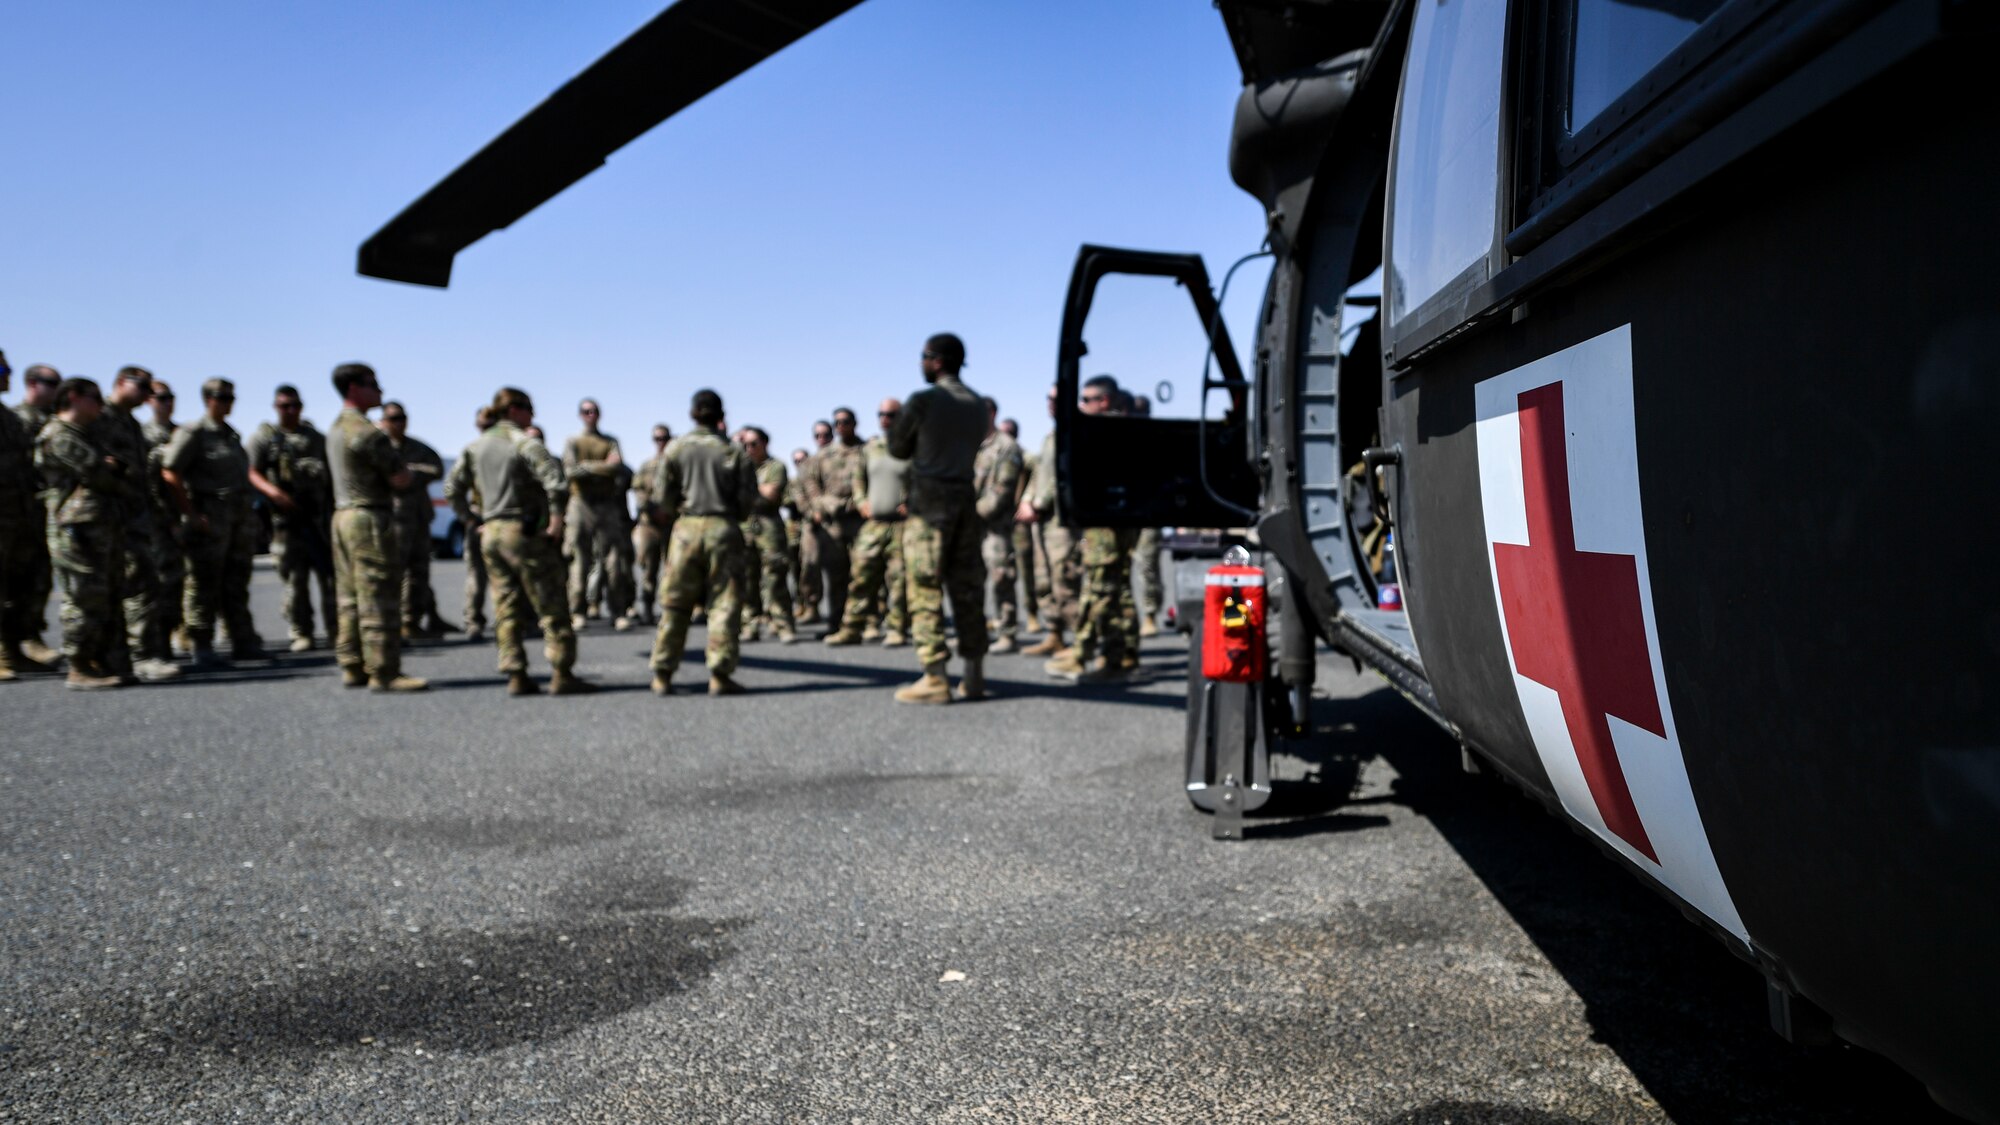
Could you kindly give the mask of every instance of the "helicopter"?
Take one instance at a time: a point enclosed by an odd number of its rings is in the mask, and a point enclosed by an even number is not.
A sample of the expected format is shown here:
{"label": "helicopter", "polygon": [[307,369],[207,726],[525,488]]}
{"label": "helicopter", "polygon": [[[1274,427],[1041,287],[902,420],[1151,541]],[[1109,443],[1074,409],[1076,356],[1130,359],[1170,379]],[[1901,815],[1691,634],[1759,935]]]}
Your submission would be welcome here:
{"label": "helicopter", "polygon": [[[1191,672],[1187,792],[1199,806],[1256,795],[1262,754],[1301,732],[1321,643],[1375,671],[1457,740],[1467,769],[1498,774],[1547,806],[1762,973],[1774,1029],[1798,1041],[1839,1037],[1893,1059],[1959,1115],[2000,1122],[2000,1084],[1987,1017],[2000,1006],[2000,623],[1989,563],[2000,544],[2000,464],[1982,446],[2000,406],[1999,133],[1983,71],[2000,26],[1988,5],[1933,0],[1218,0],[1243,77],[1228,158],[1232,177],[1264,207],[1271,270],[1247,366],[1223,330],[1206,264],[1197,256],[1085,245],[1075,261],[1058,348],[1056,442],[1064,510],[1080,525],[1243,529],[1244,557],[1269,577],[1270,648],[1254,697],[1208,715]],[[508,129],[360,246],[362,274],[442,287],[458,251],[552,198],[641,134],[858,3],[852,0],[678,0]],[[1091,300],[1106,277],[1174,278],[1206,332],[1212,362],[1198,419],[1081,414],[1077,404]],[[1203,557],[1187,557],[1176,582],[1198,638]]]}

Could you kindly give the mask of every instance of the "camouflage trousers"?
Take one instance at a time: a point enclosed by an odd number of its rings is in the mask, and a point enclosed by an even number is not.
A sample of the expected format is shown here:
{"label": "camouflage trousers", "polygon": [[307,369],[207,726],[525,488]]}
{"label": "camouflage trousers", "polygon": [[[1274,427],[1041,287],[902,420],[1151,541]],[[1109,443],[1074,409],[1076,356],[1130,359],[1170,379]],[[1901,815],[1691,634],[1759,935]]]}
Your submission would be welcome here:
{"label": "camouflage trousers", "polygon": [[337,611],[336,658],[342,669],[364,672],[376,680],[389,680],[400,674],[400,634],[397,624],[401,592],[401,547],[393,516],[385,509],[351,508],[335,511],[331,525]]}
{"label": "camouflage trousers", "polygon": [[313,591],[317,586],[319,599],[319,616],[329,637],[337,630],[337,617],[332,568],[330,524],[302,527],[288,519],[286,526],[274,530],[273,547],[275,567],[282,587],[282,612],[293,638],[311,638],[314,632]]}
{"label": "camouflage trousers", "polygon": [[787,542],[782,518],[776,515],[756,516],[743,522],[741,528],[745,541],[746,568],[744,592],[752,620],[766,620],[788,631],[796,627],[789,581],[791,556]]}
{"label": "camouflage trousers", "polygon": [[152,511],[149,507],[125,520],[121,529],[118,561],[123,624],[125,632],[124,657],[117,671],[127,673],[132,659],[170,659],[169,630],[163,626],[164,567],[157,553],[158,534]]}
{"label": "camouflage trousers", "polygon": [[801,616],[810,616],[818,614],[824,592],[818,555],[818,540],[811,530],[813,525],[803,517],[788,526],[788,539],[791,543],[793,576],[797,592],[795,610]]}
{"label": "camouflage trousers", "polygon": [[1035,526],[1043,548],[1042,568],[1037,577],[1037,590],[1043,627],[1047,630],[1067,630],[1073,632],[1077,629],[1080,611],[1079,595],[1082,576],[1075,532],[1059,523],[1043,523]]}
{"label": "camouflage trousers", "polygon": [[153,552],[159,566],[160,580],[159,606],[156,627],[160,636],[168,639],[169,645],[175,632],[181,629],[184,621],[184,603],[187,573],[186,554],[182,544],[180,524],[178,518],[163,512],[155,516]]}
{"label": "camouflage trousers", "polygon": [[739,523],[722,516],[683,515],[674,523],[668,548],[661,618],[650,661],[654,674],[671,679],[682,660],[692,607],[705,605],[707,634],[706,663],[711,675],[730,676],[738,667],[745,546]]}
{"label": "camouflage trousers", "polygon": [[889,632],[908,633],[911,626],[902,535],[905,520],[870,520],[865,521],[855,539],[850,554],[851,574],[846,612],[848,621],[862,629],[878,625]]}
{"label": "camouflage trousers", "polygon": [[828,608],[827,622],[836,629],[843,624],[852,576],[851,548],[860,531],[863,521],[857,516],[848,515],[809,525],[806,540],[813,545],[811,555],[816,560],[815,587],[823,582]]}
{"label": "camouflage trousers", "polygon": [[245,494],[225,496],[196,497],[193,511],[207,520],[206,532],[189,526],[185,540],[189,569],[184,598],[185,629],[191,641],[204,646],[212,642],[218,623],[229,632],[232,645],[239,649],[254,648],[259,642],[248,607],[248,592],[256,539],[256,519]]}
{"label": "camouflage trousers", "polygon": [[415,632],[421,630],[428,619],[437,615],[437,603],[431,580],[432,543],[428,525],[399,521],[396,528],[401,570],[399,597],[402,628]]}
{"label": "camouflage trousers", "polygon": [[592,602],[594,572],[602,567],[601,592],[611,616],[627,615],[633,602],[632,546],[623,499],[589,500],[574,495],[570,500],[565,521],[566,549],[571,558],[568,589],[570,611],[578,616],[587,612]]}
{"label": "camouflage trousers", "polygon": [[524,637],[530,623],[538,620],[543,633],[545,655],[553,670],[566,673],[573,668],[576,656],[576,640],[565,598],[562,562],[556,541],[541,527],[530,527],[517,519],[500,518],[487,521],[481,526],[481,547],[494,601],[494,631],[498,648],[498,670],[505,675],[527,671]]}
{"label": "camouflage trousers", "polygon": [[948,661],[943,612],[948,597],[958,635],[958,654],[967,658],[983,656],[989,644],[984,613],[986,574],[980,551],[983,528],[975,510],[975,498],[969,485],[953,487],[926,486],[921,482],[911,504],[912,516],[904,522],[902,539],[912,634],[919,663],[928,667]]}
{"label": "camouflage trousers", "polygon": [[38,503],[31,536],[27,540],[26,563],[28,570],[28,588],[26,598],[21,607],[20,620],[26,631],[22,639],[41,639],[46,626],[47,608],[54,586],[52,559],[48,545],[46,512]]}
{"label": "camouflage trousers", "polygon": [[59,614],[62,630],[62,651],[73,669],[121,674],[130,670],[120,600],[122,527],[113,522],[47,526],[46,547],[62,597]]}
{"label": "camouflage trousers", "polygon": [[1160,557],[1162,546],[1162,533],[1157,527],[1138,530],[1132,557],[1134,571],[1138,582],[1140,606],[1145,616],[1150,619],[1156,617],[1162,608],[1164,594]]}
{"label": "camouflage trousers", "polygon": [[30,512],[18,517],[0,518],[0,644],[10,649],[41,634],[42,624],[39,620],[30,621],[37,581],[36,559],[48,559],[48,547],[42,521]]}
{"label": "camouflage trousers", "polygon": [[1011,527],[1005,528],[988,527],[982,539],[981,552],[987,575],[998,634],[1003,637],[1017,637],[1020,626],[1017,559]]}
{"label": "camouflage trousers", "polygon": [[635,524],[632,537],[638,572],[638,606],[643,614],[650,615],[658,604],[659,584],[664,556],[665,537],[657,526],[643,516]]}
{"label": "camouflage trousers", "polygon": [[475,524],[465,529],[464,548],[464,559],[466,570],[462,624],[468,630],[476,628],[483,630],[488,624],[486,605],[489,581],[483,550],[483,525]]}
{"label": "camouflage trousers", "polygon": [[1087,528],[1080,533],[1080,553],[1084,578],[1076,637],[1077,658],[1087,661],[1097,653],[1116,663],[1138,652],[1138,619],[1132,589],[1131,556],[1137,532],[1131,529]]}
{"label": "camouflage trousers", "polygon": [[1015,523],[1011,532],[1013,547],[1020,579],[1020,600],[1034,612],[1038,612],[1040,601],[1038,581],[1039,569],[1034,525]]}

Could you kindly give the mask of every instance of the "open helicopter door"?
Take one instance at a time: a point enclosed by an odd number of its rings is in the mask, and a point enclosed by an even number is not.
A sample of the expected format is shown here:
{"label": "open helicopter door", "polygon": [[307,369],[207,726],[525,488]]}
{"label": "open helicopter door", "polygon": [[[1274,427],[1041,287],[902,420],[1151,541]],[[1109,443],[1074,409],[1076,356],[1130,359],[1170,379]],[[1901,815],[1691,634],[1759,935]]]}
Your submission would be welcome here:
{"label": "open helicopter door", "polygon": [[[1078,526],[1227,528],[1254,523],[1259,486],[1249,455],[1249,388],[1223,326],[1202,258],[1198,255],[1130,250],[1086,245],[1081,246],[1066,299],[1059,352],[1055,416],[1058,479],[1063,516]],[[1085,415],[1078,406],[1084,358],[1089,352],[1084,332],[1100,282],[1118,276],[1166,278],[1183,288],[1191,300],[1190,320],[1213,349],[1215,378],[1205,380],[1198,418],[1162,418],[1112,414]],[[1144,378],[1158,372],[1110,372],[1129,385],[1145,387]],[[1212,389],[1227,397],[1219,414],[1211,419],[1205,405]],[[1185,356],[1189,371],[1205,369],[1205,355]]]}

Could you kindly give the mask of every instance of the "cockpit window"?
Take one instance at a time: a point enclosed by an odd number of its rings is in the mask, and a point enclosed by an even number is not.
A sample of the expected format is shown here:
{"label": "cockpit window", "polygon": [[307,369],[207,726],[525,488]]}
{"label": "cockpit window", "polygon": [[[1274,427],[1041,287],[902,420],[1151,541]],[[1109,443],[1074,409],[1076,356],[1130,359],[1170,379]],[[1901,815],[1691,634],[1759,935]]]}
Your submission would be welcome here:
{"label": "cockpit window", "polygon": [[1574,0],[1571,29],[1570,95],[1567,110],[1567,131],[1573,135],[1583,130],[1625,92],[1638,84],[1651,70],[1723,4],[1723,0]]}
{"label": "cockpit window", "polygon": [[1390,322],[1397,321],[1442,291],[1469,268],[1485,261],[1494,243],[1506,0],[1418,0],[1400,97],[1394,167],[1395,182],[1387,300]]}

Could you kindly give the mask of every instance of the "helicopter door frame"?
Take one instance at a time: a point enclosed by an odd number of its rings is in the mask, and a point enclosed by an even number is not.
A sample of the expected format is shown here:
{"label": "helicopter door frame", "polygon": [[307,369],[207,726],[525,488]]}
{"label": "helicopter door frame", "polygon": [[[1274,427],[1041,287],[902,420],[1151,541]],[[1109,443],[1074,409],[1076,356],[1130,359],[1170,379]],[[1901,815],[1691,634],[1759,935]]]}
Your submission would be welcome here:
{"label": "helicopter door frame", "polygon": [[[1058,484],[1064,518],[1081,526],[1138,527],[1243,527],[1254,522],[1262,487],[1250,455],[1250,383],[1242,374],[1201,255],[1084,245],[1080,248],[1066,297],[1059,347],[1055,423]],[[1083,333],[1099,283],[1109,276],[1146,276],[1170,278],[1189,294],[1193,313],[1201,320],[1222,377],[1203,387],[1202,420],[1082,414],[1078,404],[1083,357],[1089,352]],[[1220,421],[1207,421],[1206,394],[1217,387],[1226,391],[1230,405]]]}

